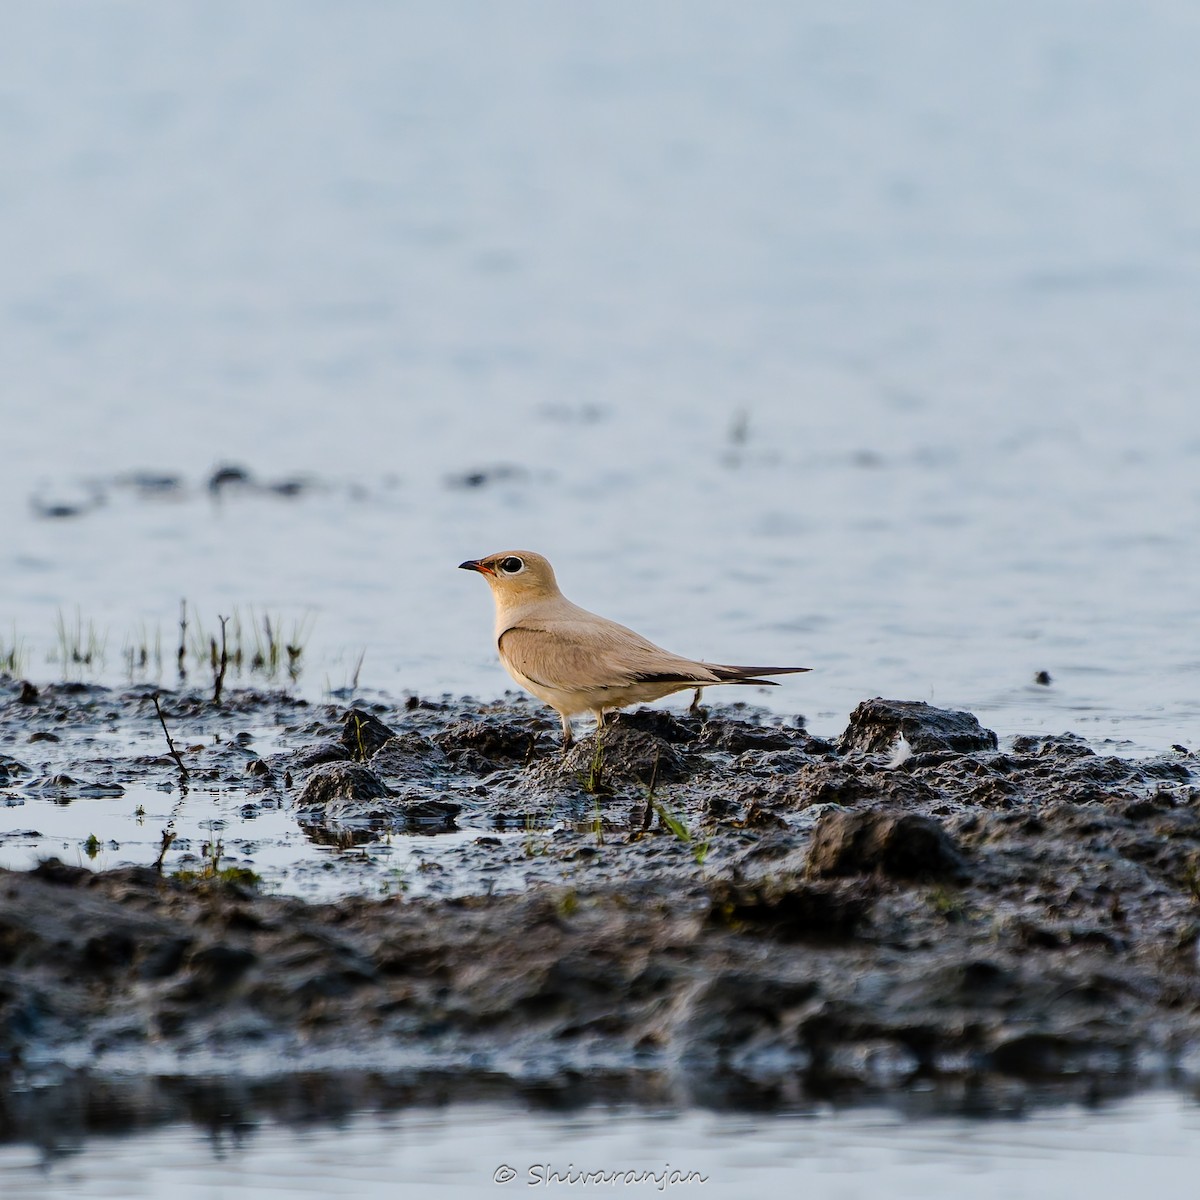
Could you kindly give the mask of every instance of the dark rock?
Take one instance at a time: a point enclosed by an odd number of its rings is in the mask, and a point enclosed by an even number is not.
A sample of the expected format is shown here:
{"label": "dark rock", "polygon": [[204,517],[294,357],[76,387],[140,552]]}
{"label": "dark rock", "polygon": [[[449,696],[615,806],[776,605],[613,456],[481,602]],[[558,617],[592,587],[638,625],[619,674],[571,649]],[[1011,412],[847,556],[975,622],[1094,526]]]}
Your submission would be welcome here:
{"label": "dark rock", "polygon": [[875,769],[875,764],[860,764],[857,768],[848,762],[818,760],[807,762],[792,775],[786,795],[787,806],[802,810],[822,804],[855,805],[870,801],[885,801],[889,806],[908,808],[937,800],[938,791],[922,780],[904,772]]}
{"label": "dark rock", "polygon": [[297,803],[298,810],[324,813],[331,805],[362,804],[396,795],[369,767],[354,763],[336,762],[319,765],[309,774]]}
{"label": "dark rock", "polygon": [[6,755],[0,754],[0,786],[8,786],[13,780],[32,773],[30,768],[25,764]]}
{"label": "dark rock", "polygon": [[862,874],[876,872],[899,879],[962,879],[968,872],[959,847],[936,819],[916,814],[884,811],[832,811],[823,815],[815,828],[808,858],[808,874],[813,878]]}
{"label": "dark rock", "polygon": [[789,750],[805,739],[801,731],[775,727],[754,725],[748,722],[722,718],[705,722],[700,737],[697,749],[720,751],[737,755],[749,751],[774,751]]}
{"label": "dark rock", "polygon": [[125,967],[133,960],[136,950],[136,942],[129,932],[123,929],[112,929],[102,931],[87,939],[84,945],[84,962],[90,969],[100,969]]}
{"label": "dark rock", "polygon": [[345,716],[340,741],[354,761],[364,762],[372,757],[387,741],[395,736],[393,731],[377,718],[357,708],[352,708]]}
{"label": "dark rock", "polygon": [[734,884],[725,880],[716,881],[709,888],[713,917],[738,929],[767,933],[784,941],[843,941],[852,937],[862,924],[874,898],[860,883],[818,883],[795,879],[769,879],[756,885]]}
{"label": "dark rock", "polygon": [[993,1008],[1010,1007],[1021,996],[1022,988],[1018,974],[989,959],[975,958],[934,969],[922,982],[921,992],[928,1002],[951,1003],[971,1008]]}
{"label": "dark rock", "polygon": [[479,756],[470,761],[477,763],[481,761],[491,770],[497,762],[527,762],[534,756],[539,734],[526,723],[485,718],[477,720],[464,720],[456,722],[433,740],[452,761],[462,761],[464,755]]}
{"label": "dark rock", "polygon": [[606,728],[622,728],[639,731],[671,743],[678,744],[695,742],[700,735],[702,727],[700,722],[687,716],[679,716],[667,710],[643,707],[631,712],[622,711],[609,716],[606,721]]}
{"label": "dark rock", "polygon": [[820,993],[820,986],[811,979],[789,980],[737,971],[722,971],[702,984],[689,999],[685,1013],[677,1022],[672,1039],[683,1058],[718,1056],[749,1049],[768,1050],[794,1044],[801,1020]]}
{"label": "dark rock", "polygon": [[221,944],[216,944],[198,949],[188,956],[186,964],[203,988],[218,990],[227,988],[237,982],[256,960],[258,956],[249,949]]}
{"label": "dark rock", "polygon": [[1050,757],[1059,759],[1092,757],[1096,753],[1082,739],[1072,734],[1065,734],[1056,736],[1018,735],[1013,739],[1012,744],[1015,753],[1023,755],[1032,755],[1043,758]]}
{"label": "dark rock", "polygon": [[58,774],[37,780],[29,785],[29,791],[35,794],[51,797],[62,802],[77,798],[96,799],[124,795],[125,789],[121,784],[79,780],[65,774]]}
{"label": "dark rock", "polygon": [[444,777],[450,766],[446,755],[441,748],[419,733],[409,732],[391,738],[375,751],[370,760],[371,769],[384,776],[403,782],[428,781],[436,777]]}
{"label": "dark rock", "polygon": [[193,944],[191,937],[176,936],[167,938],[149,945],[145,949],[139,965],[138,973],[141,978],[151,980],[170,976],[180,969],[186,954]]}
{"label": "dark rock", "polygon": [[[647,786],[678,781],[691,774],[689,760],[672,742],[632,725],[614,724],[603,729],[601,747],[601,771],[609,777],[639,782]],[[580,761],[579,766],[590,766],[595,744],[594,740],[591,746],[579,745],[572,753],[578,759],[587,759],[586,764]]]}
{"label": "dark rock", "polygon": [[792,793],[796,800],[796,807],[801,809],[824,804],[851,805],[878,797],[881,791],[875,776],[841,763],[818,762],[804,767],[795,775]]}
{"label": "dark rock", "polygon": [[452,830],[462,805],[411,790],[399,793],[387,786],[370,767],[350,763],[331,763],[314,768],[297,802],[297,818],[305,827],[318,823],[364,824],[400,829],[407,828],[435,832]]}
{"label": "dark rock", "polygon": [[[742,828],[763,830],[770,829],[787,829],[787,822],[776,813],[764,807],[757,802],[752,801],[746,808],[741,820]],[[712,811],[712,800],[708,811]]]}
{"label": "dark rock", "polygon": [[1088,1038],[1050,1033],[1034,1032],[1017,1035],[999,1044],[990,1055],[990,1064],[994,1070],[1015,1076],[1030,1078],[1048,1078],[1087,1070],[1114,1072],[1125,1066],[1127,1057],[1121,1044],[1103,1046]]}
{"label": "dark rock", "polygon": [[71,887],[81,886],[92,880],[92,872],[86,868],[71,866],[62,862],[55,857],[41,861],[31,872],[31,876],[51,883]]}
{"label": "dark rock", "polygon": [[38,689],[33,684],[26,680],[22,680],[20,686],[20,692],[18,698],[18,703],[29,705],[36,704],[39,697]]}
{"label": "dark rock", "polygon": [[997,749],[998,741],[995,733],[982,727],[973,715],[966,712],[937,709],[922,702],[885,700],[878,698],[860,703],[851,715],[849,724],[839,740],[838,747],[842,754],[855,750],[871,753],[887,753],[895,748],[902,734],[915,754],[947,752],[965,754]]}
{"label": "dark rock", "polygon": [[283,756],[291,770],[305,770],[325,763],[350,761],[352,757],[348,748],[339,742],[325,741],[296,752],[294,756]]}
{"label": "dark rock", "polygon": [[526,773],[526,782],[535,788],[560,789],[564,784],[598,795],[608,794],[616,787],[644,790],[685,779],[695,765],[676,745],[630,724],[612,723],[599,732],[599,746],[595,736],[578,742],[562,757],[545,757]]}

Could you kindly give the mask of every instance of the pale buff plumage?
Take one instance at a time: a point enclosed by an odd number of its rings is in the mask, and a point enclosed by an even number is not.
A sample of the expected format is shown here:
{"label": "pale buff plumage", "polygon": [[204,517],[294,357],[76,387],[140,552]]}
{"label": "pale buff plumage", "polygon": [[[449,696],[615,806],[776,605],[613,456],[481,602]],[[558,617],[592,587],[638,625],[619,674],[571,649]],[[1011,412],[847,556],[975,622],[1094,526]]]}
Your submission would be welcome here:
{"label": "pale buff plumage", "polygon": [[460,563],[460,568],[479,572],[488,582],[496,605],[495,634],[500,660],[515,682],[557,711],[562,723],[565,747],[573,744],[570,716],[591,711],[602,726],[605,712],[633,704],[650,702],[680,691],[721,684],[773,684],[762,676],[808,671],[797,667],[752,667],[705,663],[681,657],[655,645],[632,630],[574,605],[561,594],[550,562],[530,551],[507,551]]}

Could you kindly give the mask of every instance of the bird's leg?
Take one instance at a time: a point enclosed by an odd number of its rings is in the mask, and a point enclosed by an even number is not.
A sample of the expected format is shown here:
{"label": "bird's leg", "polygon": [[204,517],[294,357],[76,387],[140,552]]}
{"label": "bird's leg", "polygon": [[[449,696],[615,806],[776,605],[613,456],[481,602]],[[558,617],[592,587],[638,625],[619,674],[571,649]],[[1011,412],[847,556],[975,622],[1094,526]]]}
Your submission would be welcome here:
{"label": "bird's leg", "polygon": [[560,712],[560,718],[563,729],[563,739],[562,748],[564,752],[570,749],[574,742],[573,733],[569,719],[566,714]]}
{"label": "bird's leg", "polygon": [[702,713],[701,704],[702,688],[698,686],[695,690],[694,698],[688,710],[690,714],[699,715]]}

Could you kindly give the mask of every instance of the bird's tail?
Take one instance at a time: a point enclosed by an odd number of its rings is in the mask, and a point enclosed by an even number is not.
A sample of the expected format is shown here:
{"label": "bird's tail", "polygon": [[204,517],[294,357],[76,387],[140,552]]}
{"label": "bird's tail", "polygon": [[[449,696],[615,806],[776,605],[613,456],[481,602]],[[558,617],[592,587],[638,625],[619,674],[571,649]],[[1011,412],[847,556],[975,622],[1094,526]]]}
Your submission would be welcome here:
{"label": "bird's tail", "polygon": [[706,664],[722,683],[767,685],[776,686],[775,681],[763,677],[767,676],[809,672],[811,668],[795,667],[765,667]]}

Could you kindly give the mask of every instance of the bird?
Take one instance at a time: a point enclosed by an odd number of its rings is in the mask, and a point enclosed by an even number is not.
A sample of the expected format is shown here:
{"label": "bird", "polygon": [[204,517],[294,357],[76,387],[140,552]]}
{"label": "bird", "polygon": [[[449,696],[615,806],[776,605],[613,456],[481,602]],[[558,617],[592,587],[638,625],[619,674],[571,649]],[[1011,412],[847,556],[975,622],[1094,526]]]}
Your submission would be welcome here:
{"label": "bird", "polygon": [[538,553],[517,549],[461,562],[459,569],[479,572],[489,584],[495,604],[495,639],[501,663],[518,684],[557,712],[562,724],[564,752],[574,741],[570,717],[590,711],[602,730],[607,712],[638,703],[648,703],[680,691],[696,689],[697,701],[702,688],[720,684],[776,685],[764,676],[806,672],[811,668],[738,666],[697,661],[667,651],[627,627],[575,605],[561,593],[551,563]]}

